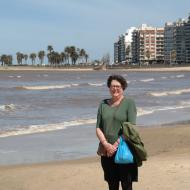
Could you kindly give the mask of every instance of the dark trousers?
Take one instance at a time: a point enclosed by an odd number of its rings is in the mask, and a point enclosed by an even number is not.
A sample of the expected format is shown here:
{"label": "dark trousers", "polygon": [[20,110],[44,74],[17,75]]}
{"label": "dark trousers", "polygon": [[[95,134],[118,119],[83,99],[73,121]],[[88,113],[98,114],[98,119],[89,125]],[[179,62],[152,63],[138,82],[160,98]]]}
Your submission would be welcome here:
{"label": "dark trousers", "polygon": [[[110,181],[108,182],[109,190],[119,190],[119,181]],[[131,183],[123,181],[121,181],[122,190],[132,190],[132,181]]]}

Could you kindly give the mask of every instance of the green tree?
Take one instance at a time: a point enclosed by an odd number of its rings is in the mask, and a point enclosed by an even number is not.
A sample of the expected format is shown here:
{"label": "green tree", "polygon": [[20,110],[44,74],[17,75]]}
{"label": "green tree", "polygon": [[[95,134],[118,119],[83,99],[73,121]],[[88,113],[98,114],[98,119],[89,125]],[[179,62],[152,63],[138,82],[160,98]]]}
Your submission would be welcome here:
{"label": "green tree", "polygon": [[42,50],[38,52],[38,57],[40,61],[41,66],[44,60],[45,55],[45,51]]}
{"label": "green tree", "polygon": [[85,58],[86,64],[87,64],[89,56],[86,52],[85,57]]}
{"label": "green tree", "polygon": [[36,55],[36,53],[31,53],[30,56],[31,62],[32,60],[32,65],[36,64],[35,63]]}
{"label": "green tree", "polygon": [[64,50],[66,57],[67,63],[69,66],[70,62],[69,60],[70,58],[71,50],[69,46],[68,46],[67,47],[66,46]]}
{"label": "green tree", "polygon": [[49,52],[50,53],[54,50],[52,45],[48,45],[47,49]]}
{"label": "green tree", "polygon": [[27,64],[28,56],[29,55],[25,54],[24,55],[25,64]]}
{"label": "green tree", "polygon": [[84,61],[86,53],[84,49],[81,49],[79,52],[79,57],[82,61],[82,64],[84,64]]}
{"label": "green tree", "polygon": [[3,54],[0,59],[1,63],[2,61],[2,66],[8,65],[12,65],[12,59],[13,61],[12,55],[9,55]]}
{"label": "green tree", "polygon": [[3,54],[1,57],[2,66],[6,66],[5,65],[7,61],[7,55]]}
{"label": "green tree", "polygon": [[8,55],[7,58],[7,63],[5,64],[9,65],[12,65],[13,58],[12,55]]}
{"label": "green tree", "polygon": [[60,59],[62,64],[64,64],[66,60],[66,56],[65,52],[61,52],[60,55]]}
{"label": "green tree", "polygon": [[22,61],[24,57],[24,55],[22,53],[18,52],[16,53],[17,59],[17,63],[20,65],[22,65]]}
{"label": "green tree", "polygon": [[74,46],[70,46],[70,56],[72,64],[73,65],[75,65],[77,60],[79,56],[76,50],[76,47]]}

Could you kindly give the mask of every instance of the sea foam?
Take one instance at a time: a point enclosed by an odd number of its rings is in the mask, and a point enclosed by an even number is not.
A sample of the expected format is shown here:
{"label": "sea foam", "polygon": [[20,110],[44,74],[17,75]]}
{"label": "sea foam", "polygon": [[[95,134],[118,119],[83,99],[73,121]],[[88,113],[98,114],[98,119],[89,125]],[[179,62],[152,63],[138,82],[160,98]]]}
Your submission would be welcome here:
{"label": "sea foam", "polygon": [[145,79],[139,80],[142,82],[150,82],[156,80],[153,78],[147,78],[149,79]]}
{"label": "sea foam", "polygon": [[79,119],[81,120],[76,120],[60,123],[53,124],[35,125],[31,125],[26,127],[22,127],[12,130],[5,131],[1,131],[0,136],[1,138],[4,137],[14,136],[23,135],[38,133],[40,133],[65,129],[72,126],[77,126],[91,124],[95,124],[96,122],[96,120],[94,119]]}
{"label": "sea foam", "polygon": [[[64,85],[58,85],[44,86],[21,86],[15,87],[18,89],[33,90],[46,90],[57,89],[70,88],[72,85],[73,84],[68,84]],[[75,84],[72,86],[76,86],[76,84]]]}
{"label": "sea foam", "polygon": [[15,105],[13,104],[7,104],[5,105],[0,105],[0,111],[11,111],[15,109]]}
{"label": "sea foam", "polygon": [[178,89],[180,90],[170,91],[157,92],[153,92],[149,93],[151,95],[157,97],[165,96],[172,95],[179,95],[185,93],[190,93],[190,89]]}

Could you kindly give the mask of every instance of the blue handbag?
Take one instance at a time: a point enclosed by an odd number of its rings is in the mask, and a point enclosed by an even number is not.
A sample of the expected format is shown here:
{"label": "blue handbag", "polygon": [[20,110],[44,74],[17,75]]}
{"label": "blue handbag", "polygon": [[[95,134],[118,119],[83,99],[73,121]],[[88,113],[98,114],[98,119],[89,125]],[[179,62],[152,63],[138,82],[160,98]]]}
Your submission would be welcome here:
{"label": "blue handbag", "polygon": [[127,164],[134,163],[133,155],[130,150],[126,142],[123,138],[124,137],[120,137],[120,143],[119,143],[117,151],[115,157],[115,163],[120,164]]}

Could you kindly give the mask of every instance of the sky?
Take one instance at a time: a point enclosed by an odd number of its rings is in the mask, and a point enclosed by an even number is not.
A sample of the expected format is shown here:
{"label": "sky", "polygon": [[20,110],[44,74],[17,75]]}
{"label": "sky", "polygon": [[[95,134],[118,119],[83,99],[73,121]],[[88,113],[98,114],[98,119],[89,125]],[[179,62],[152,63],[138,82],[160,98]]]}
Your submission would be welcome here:
{"label": "sky", "polygon": [[90,60],[99,59],[108,52],[113,60],[113,45],[119,35],[126,32],[131,26],[138,27],[144,23],[157,27],[164,27],[165,22],[169,21],[173,22],[180,18],[187,18],[190,12],[190,0],[108,0],[0,0],[0,55],[5,54],[10,54],[15,56],[16,52],[20,52],[28,54],[32,53],[36,53],[42,50],[47,51],[47,46],[52,45],[55,51],[62,52],[66,46],[70,46],[73,45],[79,48],[84,48],[89,55]]}

